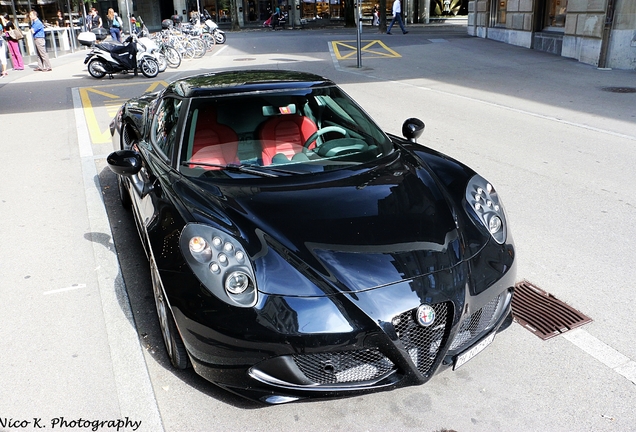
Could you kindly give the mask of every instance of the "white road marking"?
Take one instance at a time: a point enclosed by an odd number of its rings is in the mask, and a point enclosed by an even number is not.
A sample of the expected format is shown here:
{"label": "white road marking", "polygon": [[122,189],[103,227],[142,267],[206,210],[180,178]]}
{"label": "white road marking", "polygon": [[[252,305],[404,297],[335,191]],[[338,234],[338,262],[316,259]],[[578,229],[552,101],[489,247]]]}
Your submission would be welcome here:
{"label": "white road marking", "polygon": [[629,380],[636,385],[636,362],[616,350],[595,337],[583,329],[579,328],[565,333],[561,336],[566,339],[608,367]]}

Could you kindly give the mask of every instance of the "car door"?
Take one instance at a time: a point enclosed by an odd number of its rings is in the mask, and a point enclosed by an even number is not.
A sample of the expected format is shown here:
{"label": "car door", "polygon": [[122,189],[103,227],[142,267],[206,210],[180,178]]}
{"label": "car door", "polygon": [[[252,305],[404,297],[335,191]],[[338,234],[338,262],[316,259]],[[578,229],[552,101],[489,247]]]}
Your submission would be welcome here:
{"label": "car door", "polygon": [[131,179],[138,186],[133,188],[133,195],[138,221],[147,236],[158,216],[158,207],[162,197],[163,190],[162,183],[165,179],[170,168],[171,159],[180,137],[179,128],[179,116],[183,100],[172,97],[164,97],[158,101],[153,108],[151,125],[144,139],[135,144],[135,150],[139,152],[142,158],[142,167],[139,173]]}

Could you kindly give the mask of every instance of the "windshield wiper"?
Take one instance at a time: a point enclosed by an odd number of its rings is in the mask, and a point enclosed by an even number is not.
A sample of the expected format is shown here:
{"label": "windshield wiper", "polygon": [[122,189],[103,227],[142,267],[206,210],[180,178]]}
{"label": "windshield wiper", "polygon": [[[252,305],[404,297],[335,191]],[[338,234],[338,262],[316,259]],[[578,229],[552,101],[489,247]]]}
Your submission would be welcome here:
{"label": "windshield wiper", "polygon": [[182,163],[182,166],[187,165],[193,165],[217,167],[230,171],[239,172],[244,172],[265,177],[279,177],[271,172],[276,172],[286,174],[292,174],[299,175],[307,173],[305,172],[296,171],[280,168],[275,165],[270,165],[266,166],[247,164],[226,164],[228,165],[207,163],[201,162],[187,161]]}
{"label": "windshield wiper", "polygon": [[226,164],[227,165],[200,162],[192,161],[186,161],[181,163],[181,166],[185,166],[194,165],[200,166],[215,167],[232,172],[242,172],[260,176],[265,177],[279,177],[275,174],[270,172],[259,170],[263,167],[248,166],[250,165]]}

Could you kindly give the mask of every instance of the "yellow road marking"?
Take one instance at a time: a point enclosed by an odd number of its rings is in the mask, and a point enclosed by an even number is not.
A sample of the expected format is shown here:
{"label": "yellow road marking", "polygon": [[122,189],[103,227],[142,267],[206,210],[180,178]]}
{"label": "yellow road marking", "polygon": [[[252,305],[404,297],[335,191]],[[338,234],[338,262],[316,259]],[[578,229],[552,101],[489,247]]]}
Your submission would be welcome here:
{"label": "yellow road marking", "polygon": [[[110,142],[110,137],[109,124],[116,114],[119,107],[131,96],[127,95],[125,97],[111,92],[101,90],[98,88],[104,88],[113,89],[114,87],[129,86],[133,85],[140,86],[141,82],[112,84],[80,88],[79,91],[90,137],[93,144],[106,144]],[[156,91],[159,86],[167,87],[168,83],[164,81],[153,81],[143,92],[149,92]],[[106,128],[103,132],[99,124],[104,124],[104,116],[98,116],[95,110],[99,108],[104,108],[106,115]],[[94,103],[95,96],[107,98],[99,103]]]}
{"label": "yellow road marking", "polygon": [[[399,58],[402,56],[387,46],[381,40],[372,40],[370,41],[362,41],[361,50],[361,55],[367,58]],[[355,56],[357,57],[357,41],[332,41],[332,46],[337,59],[340,60],[345,60]]]}
{"label": "yellow road marking", "polygon": [[88,93],[92,93],[113,99],[115,98],[119,98],[119,96],[108,93],[92,88],[80,88],[80,95],[88,128],[92,143],[95,144],[101,144],[108,143],[110,139],[109,127],[103,133],[99,126],[91,100]]}

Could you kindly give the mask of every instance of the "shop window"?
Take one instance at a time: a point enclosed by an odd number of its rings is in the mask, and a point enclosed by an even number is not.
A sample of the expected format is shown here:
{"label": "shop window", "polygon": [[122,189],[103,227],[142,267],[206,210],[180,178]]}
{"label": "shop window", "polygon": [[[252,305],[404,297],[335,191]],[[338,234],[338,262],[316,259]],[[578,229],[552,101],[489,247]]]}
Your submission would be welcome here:
{"label": "shop window", "polygon": [[303,0],[302,5],[302,18],[307,19],[311,19],[309,20],[315,19],[316,15],[316,12],[315,1],[309,0]]}
{"label": "shop window", "polygon": [[548,0],[546,14],[546,26],[548,29],[553,28],[561,30],[565,27],[565,23],[567,8],[567,0]]}
{"label": "shop window", "polygon": [[232,16],[230,5],[230,1],[228,0],[219,0],[218,3],[219,12],[218,10],[219,18],[219,22],[222,23],[230,23],[231,21],[231,14]]}
{"label": "shop window", "polygon": [[216,2],[212,1],[204,1],[202,5],[203,8],[206,9],[211,16],[213,21],[217,23],[220,23],[219,18],[217,14]]}
{"label": "shop window", "polygon": [[340,0],[330,0],[330,14],[332,19],[337,18],[343,18],[343,6],[341,5]]}
{"label": "shop window", "polygon": [[497,0],[498,8],[497,6],[496,25],[499,26],[504,26],[506,23],[506,18],[507,0]]}
{"label": "shop window", "polygon": [[318,1],[317,3],[316,1],[316,12],[317,18],[322,19],[326,19],[330,18],[329,6],[329,2],[322,2]]}

